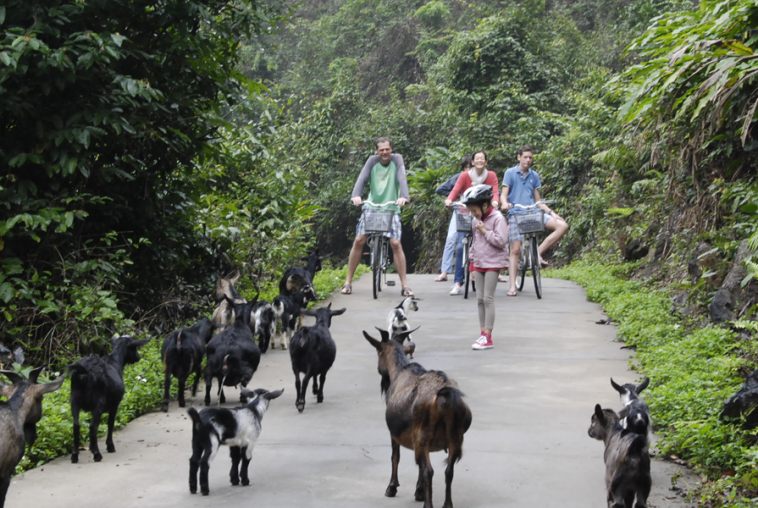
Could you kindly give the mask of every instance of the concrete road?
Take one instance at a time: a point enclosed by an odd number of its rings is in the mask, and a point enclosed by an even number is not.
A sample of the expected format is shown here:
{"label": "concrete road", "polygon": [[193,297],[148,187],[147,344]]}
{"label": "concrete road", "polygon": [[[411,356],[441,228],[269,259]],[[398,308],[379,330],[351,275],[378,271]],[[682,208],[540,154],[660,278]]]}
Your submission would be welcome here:
{"label": "concrete road", "polygon": [[[304,413],[296,413],[294,383],[287,352],[277,350],[266,353],[250,387],[285,388],[283,396],[272,402],[263,422],[263,431],[253,456],[250,487],[232,487],[228,482],[229,457],[223,448],[210,466],[210,498],[188,493],[191,424],[185,412],[172,403],[169,414],[157,412],[139,418],[115,436],[116,454],[106,454],[101,463],[94,463],[88,451],[80,453],[80,464],[72,465],[66,456],[13,479],[6,504],[7,508],[194,507],[368,507],[415,508],[421,505],[413,500],[417,471],[411,451],[402,449],[397,498],[383,497],[390,475],[390,441],[384,420],[384,403],[380,395],[375,350],[362,338],[361,330],[385,325],[387,312],[401,300],[398,287],[390,288],[375,302],[371,297],[369,276],[354,284],[354,295],[332,297],[333,308],[348,307],[346,313],[333,319],[332,330],[338,349],[337,359],[327,378],[323,405],[309,395]],[[473,423],[465,438],[463,460],[457,465],[452,492],[457,507],[605,507],[603,444],[588,437],[586,432],[595,402],[618,409],[619,400],[609,384],[609,376],[625,383],[639,378],[627,369],[628,354],[615,339],[615,327],[594,323],[603,317],[600,307],[587,301],[581,288],[562,280],[544,280],[544,299],[537,300],[531,286],[516,298],[505,296],[505,284],[498,285],[494,350],[473,352],[470,347],[479,331],[475,297],[448,296],[449,284],[433,282],[432,275],[415,275],[409,280],[422,301],[420,310],[410,316],[411,323],[423,326],[415,335],[417,361],[427,368],[442,369],[459,382],[473,413]],[[687,477],[687,471],[669,463],[653,461],[654,484],[650,507],[688,506],[670,489],[672,475]],[[440,507],[444,498],[444,453],[434,453],[434,502]],[[188,403],[201,406],[200,397]]]}

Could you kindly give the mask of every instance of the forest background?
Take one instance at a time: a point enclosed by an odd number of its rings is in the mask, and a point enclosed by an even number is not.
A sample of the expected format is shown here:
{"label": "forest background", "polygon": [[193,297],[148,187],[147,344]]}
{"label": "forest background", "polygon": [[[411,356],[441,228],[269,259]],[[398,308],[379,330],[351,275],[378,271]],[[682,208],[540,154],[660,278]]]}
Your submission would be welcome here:
{"label": "forest background", "polygon": [[[665,455],[681,457],[703,474],[702,503],[738,506],[758,497],[756,433],[741,422],[720,419],[721,404],[756,366],[756,279],[758,275],[758,137],[754,129],[758,102],[758,2],[666,0],[434,0],[170,1],[158,3],[114,0],[54,2],[8,0],[0,8],[0,343],[25,348],[28,363],[60,369],[79,355],[106,350],[114,331],[159,336],[210,311],[215,277],[236,267],[243,272],[243,293],[269,292],[284,269],[316,246],[335,268],[345,263],[357,214],[347,198],[376,135],[388,135],[407,162],[413,204],[404,210],[404,243],[413,271],[436,272],[449,216],[433,189],[454,172],[461,156],[483,148],[498,175],[515,163],[516,149],[525,142],[534,146],[545,194],[572,226],[552,258],[558,274],[578,280],[608,308],[618,304],[622,338],[638,350],[638,369],[654,376],[650,397]],[[630,295],[652,291],[660,299],[643,306]],[[667,348],[676,365],[661,363],[661,348]]]}

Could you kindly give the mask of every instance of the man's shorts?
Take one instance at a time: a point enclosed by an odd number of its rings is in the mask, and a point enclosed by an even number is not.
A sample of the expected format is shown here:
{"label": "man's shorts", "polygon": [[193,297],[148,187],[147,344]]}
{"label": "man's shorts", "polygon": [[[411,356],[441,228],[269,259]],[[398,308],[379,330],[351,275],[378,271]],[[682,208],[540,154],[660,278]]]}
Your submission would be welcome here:
{"label": "man's shorts", "polygon": [[[386,236],[392,239],[400,240],[402,232],[402,225],[400,219],[400,213],[393,214],[393,215],[390,227],[390,231],[384,234]],[[363,215],[361,215],[356,228],[356,236],[365,235],[365,227],[363,219]]]}
{"label": "man's shorts", "polygon": [[[522,241],[523,237],[517,224],[515,215],[508,213],[508,222],[509,228],[508,236],[509,244],[518,241]],[[553,218],[551,214],[545,213],[543,216],[543,224],[548,224]]]}

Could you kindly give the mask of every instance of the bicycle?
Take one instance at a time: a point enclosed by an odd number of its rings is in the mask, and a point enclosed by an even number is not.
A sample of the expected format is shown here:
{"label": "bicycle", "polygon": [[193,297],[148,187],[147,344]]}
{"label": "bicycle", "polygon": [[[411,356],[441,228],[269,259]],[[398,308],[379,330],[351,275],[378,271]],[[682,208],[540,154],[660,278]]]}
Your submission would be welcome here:
{"label": "bicycle", "polygon": [[541,270],[538,248],[538,234],[544,232],[544,211],[537,206],[544,201],[540,201],[532,205],[525,205],[515,204],[513,208],[518,208],[526,211],[525,213],[515,214],[516,222],[520,232],[523,238],[522,243],[519,267],[519,273],[518,290],[522,292],[524,285],[527,271],[531,271],[534,282],[536,295],[538,299],[542,299]]}
{"label": "bicycle", "polygon": [[368,237],[368,243],[370,254],[370,264],[372,271],[372,278],[373,298],[377,299],[382,286],[382,275],[386,286],[394,286],[395,281],[387,281],[386,276],[387,268],[390,264],[390,253],[389,237],[385,235],[390,232],[395,211],[382,209],[396,203],[394,202],[376,203],[366,200],[362,202],[369,207],[364,206],[362,210],[364,229]]}
{"label": "bicycle", "polygon": [[469,266],[469,252],[473,238],[472,227],[472,223],[473,217],[468,210],[467,207],[460,202],[454,202],[451,206],[453,207],[456,219],[456,228],[457,232],[466,234],[463,244],[462,262],[464,269],[464,299],[468,299],[469,289],[471,284]]}

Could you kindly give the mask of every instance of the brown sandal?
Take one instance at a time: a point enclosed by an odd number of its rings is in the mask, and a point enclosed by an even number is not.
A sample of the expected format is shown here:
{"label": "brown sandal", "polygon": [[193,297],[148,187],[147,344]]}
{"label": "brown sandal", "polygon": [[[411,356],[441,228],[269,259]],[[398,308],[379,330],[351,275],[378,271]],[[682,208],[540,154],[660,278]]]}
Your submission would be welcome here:
{"label": "brown sandal", "polygon": [[401,296],[406,297],[411,297],[415,296],[415,295],[412,290],[408,287],[405,287],[401,289]]}

